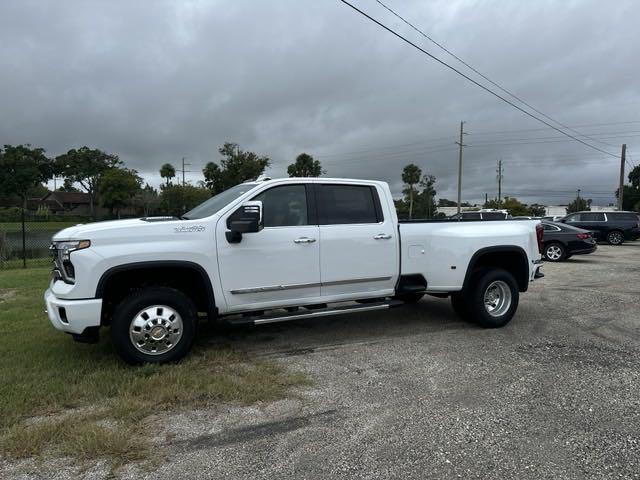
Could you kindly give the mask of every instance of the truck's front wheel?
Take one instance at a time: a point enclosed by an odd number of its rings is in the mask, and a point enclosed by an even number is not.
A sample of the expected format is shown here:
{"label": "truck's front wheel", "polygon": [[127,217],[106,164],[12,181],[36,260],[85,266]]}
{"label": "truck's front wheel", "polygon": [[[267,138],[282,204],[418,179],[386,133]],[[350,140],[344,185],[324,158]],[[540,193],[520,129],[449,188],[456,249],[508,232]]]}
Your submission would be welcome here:
{"label": "truck's front wheel", "polygon": [[116,350],[123,359],[129,364],[174,362],[185,356],[191,348],[195,334],[197,313],[192,301],[184,294],[178,290],[166,287],[146,287],[126,297],[116,308],[113,315],[111,326],[112,341]]}
{"label": "truck's front wheel", "polygon": [[512,318],[516,312],[519,300],[519,292],[516,280],[509,272],[501,269],[486,269],[479,272],[474,276],[469,293],[468,302],[469,311],[474,321],[481,326],[487,328],[497,328],[506,325]]}

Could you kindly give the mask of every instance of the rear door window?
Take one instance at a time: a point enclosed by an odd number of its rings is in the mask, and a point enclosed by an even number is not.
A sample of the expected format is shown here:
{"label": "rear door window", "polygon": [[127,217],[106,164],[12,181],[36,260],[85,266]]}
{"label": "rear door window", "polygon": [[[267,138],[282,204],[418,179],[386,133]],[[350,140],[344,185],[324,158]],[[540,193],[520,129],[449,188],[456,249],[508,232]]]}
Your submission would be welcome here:
{"label": "rear door window", "polygon": [[581,221],[590,222],[597,222],[601,221],[603,222],[605,221],[605,217],[604,213],[591,212],[581,213]]}
{"label": "rear door window", "polygon": [[462,213],[462,219],[467,220],[481,220],[481,214],[478,212],[464,212],[466,213]]}
{"label": "rear door window", "polygon": [[377,193],[373,187],[357,185],[321,184],[316,186],[316,196],[319,222],[321,225],[377,223],[383,221],[380,205]]}

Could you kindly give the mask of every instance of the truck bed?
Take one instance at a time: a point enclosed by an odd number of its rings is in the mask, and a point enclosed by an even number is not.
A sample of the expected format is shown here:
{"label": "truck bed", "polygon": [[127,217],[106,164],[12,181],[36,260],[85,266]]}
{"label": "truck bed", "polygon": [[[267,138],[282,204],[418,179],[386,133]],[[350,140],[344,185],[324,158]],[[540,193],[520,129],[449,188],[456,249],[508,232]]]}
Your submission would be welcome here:
{"label": "truck bed", "polygon": [[[530,258],[539,259],[535,225],[540,222],[536,220],[517,221],[505,220],[486,221],[478,220],[471,221],[445,220],[413,220],[399,222],[401,250],[401,270],[402,275],[423,274],[428,284],[428,291],[439,292],[448,292],[461,290],[466,273],[466,266],[470,264],[472,256],[482,251],[510,246],[514,251],[521,250]],[[528,265],[532,276],[534,269]],[[496,238],[500,238],[500,243],[496,244]]]}

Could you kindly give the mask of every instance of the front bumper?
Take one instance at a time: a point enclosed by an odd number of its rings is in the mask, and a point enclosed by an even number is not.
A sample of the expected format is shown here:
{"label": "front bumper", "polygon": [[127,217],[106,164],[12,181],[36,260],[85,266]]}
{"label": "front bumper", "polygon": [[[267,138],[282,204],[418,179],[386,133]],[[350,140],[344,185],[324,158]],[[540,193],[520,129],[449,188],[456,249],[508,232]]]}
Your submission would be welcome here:
{"label": "front bumper", "polygon": [[531,271],[531,276],[530,281],[534,281],[536,279],[542,278],[544,277],[544,273],[542,273],[542,268],[543,264],[541,259],[537,259],[532,261],[533,267]]}
{"label": "front bumper", "polygon": [[55,328],[68,333],[77,334],[82,334],[86,328],[100,326],[102,303],[102,299],[64,300],[56,297],[49,288],[44,295],[47,313],[50,321]]}

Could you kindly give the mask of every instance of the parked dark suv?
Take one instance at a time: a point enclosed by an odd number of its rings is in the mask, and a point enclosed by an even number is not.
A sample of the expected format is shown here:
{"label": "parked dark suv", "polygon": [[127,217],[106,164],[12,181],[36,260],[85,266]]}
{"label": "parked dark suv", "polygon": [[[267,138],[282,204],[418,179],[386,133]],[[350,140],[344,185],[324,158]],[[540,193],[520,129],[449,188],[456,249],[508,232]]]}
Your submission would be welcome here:
{"label": "parked dark suv", "polygon": [[612,245],[620,245],[626,240],[635,240],[640,238],[640,219],[637,213],[633,212],[618,211],[608,212],[593,212],[585,211],[567,215],[561,222],[576,227],[591,231],[596,239],[608,241]]}

